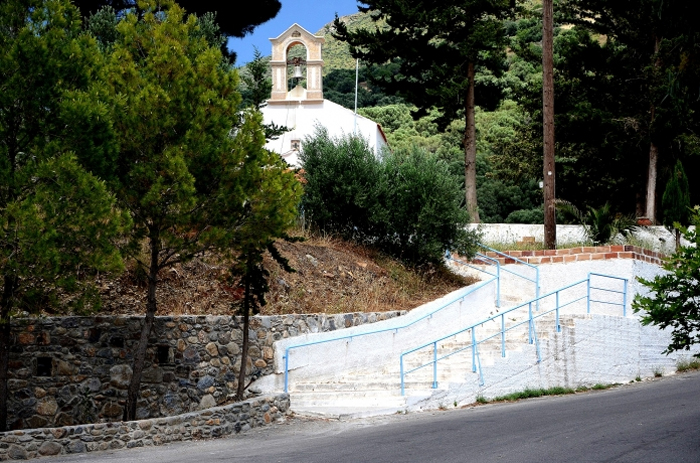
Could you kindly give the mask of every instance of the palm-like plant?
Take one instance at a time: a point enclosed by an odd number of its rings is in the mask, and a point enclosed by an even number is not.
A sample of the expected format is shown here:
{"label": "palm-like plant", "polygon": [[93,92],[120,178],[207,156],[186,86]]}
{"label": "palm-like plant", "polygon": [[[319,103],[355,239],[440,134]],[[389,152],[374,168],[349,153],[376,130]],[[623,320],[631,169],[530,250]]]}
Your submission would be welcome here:
{"label": "palm-like plant", "polygon": [[557,210],[561,212],[564,216],[574,220],[583,226],[588,240],[596,245],[610,243],[619,233],[627,237],[636,227],[635,221],[632,217],[623,215],[619,213],[613,213],[610,204],[606,202],[602,207],[596,209],[588,206],[585,213],[570,202],[562,199],[557,199],[556,204]]}

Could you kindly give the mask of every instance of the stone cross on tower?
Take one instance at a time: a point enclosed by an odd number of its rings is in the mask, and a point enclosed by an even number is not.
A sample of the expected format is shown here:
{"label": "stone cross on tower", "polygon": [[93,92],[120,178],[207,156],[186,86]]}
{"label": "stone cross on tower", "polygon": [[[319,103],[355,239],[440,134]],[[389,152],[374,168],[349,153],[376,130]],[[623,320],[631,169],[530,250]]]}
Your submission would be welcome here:
{"label": "stone cross on tower", "polygon": [[[325,37],[313,35],[295,23],[276,38],[271,38],[272,46],[272,57],[270,63],[272,70],[272,92],[269,104],[281,103],[293,100],[305,103],[318,103],[323,101],[322,78],[323,61],[322,56],[322,45],[325,41]],[[307,87],[305,91],[300,93],[289,91],[287,82],[288,56],[289,49],[298,43],[306,47],[306,77]]]}

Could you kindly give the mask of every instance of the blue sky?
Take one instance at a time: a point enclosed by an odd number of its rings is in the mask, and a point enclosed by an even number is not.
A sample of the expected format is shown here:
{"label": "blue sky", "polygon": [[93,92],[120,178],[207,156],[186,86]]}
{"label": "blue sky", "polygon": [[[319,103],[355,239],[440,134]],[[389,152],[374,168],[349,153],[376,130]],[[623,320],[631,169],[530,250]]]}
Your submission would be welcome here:
{"label": "blue sky", "polygon": [[[282,6],[276,17],[257,27],[253,33],[242,39],[233,38],[229,40],[228,47],[237,53],[236,65],[240,66],[252,60],[255,45],[265,57],[271,53],[271,45],[268,39],[276,37],[296,22],[310,32],[314,33],[327,23],[333,20],[336,13],[340,16],[356,13],[358,4],[356,0],[280,0]],[[248,4],[255,5],[254,0]]]}

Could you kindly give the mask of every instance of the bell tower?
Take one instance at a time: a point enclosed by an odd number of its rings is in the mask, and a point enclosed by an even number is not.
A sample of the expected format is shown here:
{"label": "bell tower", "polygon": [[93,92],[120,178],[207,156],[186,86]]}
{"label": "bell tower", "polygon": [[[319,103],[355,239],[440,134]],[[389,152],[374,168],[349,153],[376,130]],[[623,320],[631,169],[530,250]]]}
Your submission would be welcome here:
{"label": "bell tower", "polygon": [[[268,104],[281,104],[292,101],[303,103],[319,103],[323,101],[322,78],[323,61],[322,56],[322,45],[325,41],[324,37],[313,35],[295,23],[276,38],[271,38],[272,46],[272,57],[270,63],[272,71],[272,93]],[[306,64],[306,90],[299,86],[290,91],[288,87],[288,66],[294,66],[294,78],[303,78],[302,64]],[[303,45],[306,49],[306,59],[296,58],[292,60],[288,60],[288,52],[294,45]]]}

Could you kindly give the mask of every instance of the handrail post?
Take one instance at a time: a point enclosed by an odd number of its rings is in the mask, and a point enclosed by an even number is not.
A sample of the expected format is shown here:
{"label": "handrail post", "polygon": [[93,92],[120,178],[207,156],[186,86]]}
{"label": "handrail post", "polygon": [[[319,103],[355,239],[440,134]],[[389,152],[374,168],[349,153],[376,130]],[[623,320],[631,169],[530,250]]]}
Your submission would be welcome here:
{"label": "handrail post", "polygon": [[559,320],[560,310],[560,290],[557,290],[556,295],[556,331],[559,332],[561,331]]}
{"label": "handrail post", "polygon": [[623,291],[623,317],[626,317],[626,312],[627,296],[628,284],[628,280],[624,278]]}
{"label": "handrail post", "polygon": [[529,302],[528,306],[529,318],[528,328],[529,332],[529,344],[533,343],[532,322],[533,319],[532,314],[532,302]]}
{"label": "handrail post", "polygon": [[289,349],[288,347],[285,351],[285,366],[284,387],[284,392],[288,394],[288,376],[289,368],[288,370],[289,358]]}
{"label": "handrail post", "polygon": [[591,282],[591,275],[589,272],[587,282],[587,314],[590,314],[590,302]]}
{"label": "handrail post", "polygon": [[475,353],[476,345],[475,331],[475,327],[472,327],[471,332],[472,330],[472,372],[476,372],[476,357]]}
{"label": "handrail post", "polygon": [[500,308],[501,307],[500,300],[500,263],[497,259],[496,263],[497,265],[497,296],[496,307]]}
{"label": "handrail post", "polygon": [[505,351],[506,347],[505,340],[505,325],[504,314],[502,314],[501,317],[501,333],[502,337],[501,341],[502,345],[502,357],[505,357]]}
{"label": "handrail post", "polygon": [[434,390],[438,387],[437,378],[437,342],[433,342],[433,353],[434,351],[433,360],[433,384],[432,386]]}
{"label": "handrail post", "polygon": [[535,286],[536,284],[535,293],[535,297],[537,301],[536,304],[536,310],[539,311],[540,303],[540,298],[539,300],[540,292],[540,282],[539,267],[535,267],[536,273],[536,279]]}
{"label": "handrail post", "polygon": [[404,396],[405,394],[404,372],[404,365],[403,361],[404,355],[403,353],[400,357],[400,373],[401,391],[401,395]]}

